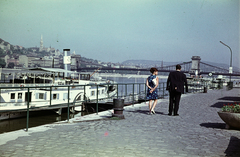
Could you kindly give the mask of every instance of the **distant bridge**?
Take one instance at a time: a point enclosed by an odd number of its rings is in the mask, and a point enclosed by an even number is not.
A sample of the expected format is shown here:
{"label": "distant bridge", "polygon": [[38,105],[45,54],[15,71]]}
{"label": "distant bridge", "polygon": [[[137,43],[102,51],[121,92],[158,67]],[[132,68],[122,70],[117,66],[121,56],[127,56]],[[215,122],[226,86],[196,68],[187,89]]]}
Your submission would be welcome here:
{"label": "distant bridge", "polygon": [[[121,71],[137,71],[135,72],[141,71],[139,72],[144,71],[148,71],[151,69],[149,68],[116,68],[108,67],[104,67],[99,69],[103,71],[105,70],[109,70],[112,71],[110,70]],[[212,73],[212,75],[217,75],[234,76],[240,76],[240,73],[239,72],[235,73],[235,72],[231,74],[227,72],[210,71],[199,71],[201,72],[197,75],[209,75],[207,74]],[[175,71],[176,65],[173,65],[173,69],[175,70],[168,69],[164,69],[158,68],[158,71],[161,72],[168,72]],[[98,69],[94,67],[90,67],[88,68],[82,68],[77,70],[80,71],[87,71],[85,70],[90,71],[88,70],[92,71],[97,70]],[[191,73],[191,72],[184,69],[180,70],[185,73],[188,73],[194,75],[194,73]],[[225,68],[224,70],[226,70]]]}
{"label": "distant bridge", "polygon": [[[193,56],[192,59],[193,60],[188,62],[178,63],[181,65],[182,69],[181,71],[185,73],[189,73],[191,75],[207,75],[211,73],[212,75],[216,75],[235,76],[240,76],[240,72],[234,71],[231,73],[229,73],[229,70],[224,68],[208,64],[200,61],[202,59],[198,56]],[[119,68],[107,67],[103,67],[99,69],[103,71],[105,70],[125,71],[148,71],[151,69],[149,68]],[[176,69],[176,64],[174,65],[159,67],[155,67],[157,68],[159,72],[168,72],[175,71]],[[90,68],[85,68],[77,69],[77,71],[86,71],[84,70],[90,71],[98,69],[96,67],[92,67]]]}

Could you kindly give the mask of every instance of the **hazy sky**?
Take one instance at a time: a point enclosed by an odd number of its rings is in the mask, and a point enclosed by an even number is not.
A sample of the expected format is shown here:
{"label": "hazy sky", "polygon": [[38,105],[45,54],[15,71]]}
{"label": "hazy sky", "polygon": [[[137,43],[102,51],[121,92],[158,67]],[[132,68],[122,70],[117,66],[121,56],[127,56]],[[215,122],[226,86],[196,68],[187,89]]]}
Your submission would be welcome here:
{"label": "hazy sky", "polygon": [[141,59],[167,61],[190,61],[192,56],[199,55],[203,61],[208,61],[230,64],[230,50],[218,41],[222,41],[231,47],[233,54],[233,65],[240,67],[239,64],[240,55],[239,48],[239,0],[0,0],[0,38],[14,45],[29,47],[39,46],[41,35],[43,35],[43,43],[45,47],[53,47],[60,50],[68,48],[84,57],[105,61],[120,62],[131,59]]}

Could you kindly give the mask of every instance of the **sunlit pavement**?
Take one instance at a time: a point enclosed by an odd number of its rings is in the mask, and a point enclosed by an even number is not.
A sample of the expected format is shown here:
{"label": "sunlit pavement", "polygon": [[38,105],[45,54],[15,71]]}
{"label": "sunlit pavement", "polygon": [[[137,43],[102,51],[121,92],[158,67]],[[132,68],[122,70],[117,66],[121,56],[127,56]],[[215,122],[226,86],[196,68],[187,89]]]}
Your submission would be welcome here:
{"label": "sunlit pavement", "polygon": [[41,126],[34,128],[30,128],[28,132],[21,130],[3,134],[0,134],[0,157],[21,157],[25,156],[38,157],[63,157],[67,156],[106,157],[139,157],[180,157],[207,156],[211,157],[218,156],[240,156],[240,131],[236,130],[229,130],[225,129],[225,124],[220,118],[217,113],[223,104],[236,102],[240,102],[240,88],[235,88],[229,91],[225,89],[217,90],[210,90],[206,93],[187,94],[183,95],[180,103],[179,116],[168,116],[168,99],[160,99],[155,109],[156,115],[148,115],[148,107],[146,103],[136,104],[132,106],[125,107],[124,114],[125,119],[121,120],[115,120],[107,117],[111,116],[112,110],[97,114],[89,115],[85,117],[76,117],[68,123],[64,122]]}

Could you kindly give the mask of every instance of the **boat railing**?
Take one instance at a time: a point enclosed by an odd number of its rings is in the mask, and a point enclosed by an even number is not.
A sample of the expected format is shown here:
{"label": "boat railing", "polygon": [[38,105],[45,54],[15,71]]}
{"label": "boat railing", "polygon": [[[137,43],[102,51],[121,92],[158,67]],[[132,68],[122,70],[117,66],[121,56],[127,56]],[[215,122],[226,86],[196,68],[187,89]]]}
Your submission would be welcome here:
{"label": "boat railing", "polygon": [[[54,100],[53,101],[52,93],[53,91],[58,89],[63,88],[67,89],[67,93],[66,100],[68,101],[63,103],[67,105],[67,121],[69,121],[70,111],[70,103],[72,105],[76,103],[82,103],[86,102],[91,101],[96,103],[96,114],[98,114],[99,109],[98,105],[100,100],[111,99],[111,100],[116,99],[126,99],[130,104],[135,105],[133,104],[140,101],[142,102],[146,101],[147,87],[145,83],[117,83],[109,84],[111,83],[108,83],[104,84],[96,84],[78,85],[80,84],[72,85],[58,85],[52,86],[54,85],[41,84],[37,84],[30,86],[30,84],[18,85],[20,84],[12,86],[5,84],[7,86],[0,86],[0,96],[2,92],[3,91],[8,89],[11,90],[22,89],[26,90],[26,95],[25,99],[26,103],[27,121],[26,132],[28,129],[29,117],[29,113],[32,109],[30,105],[30,92],[37,89],[48,89],[50,92],[50,96],[49,105],[47,106],[51,107]],[[159,96],[159,98],[164,98],[168,96],[168,92],[166,90],[166,82],[159,82],[159,86],[157,87]],[[71,103],[70,100],[70,91],[78,89],[83,89],[83,99],[79,100],[76,97]],[[100,96],[100,90],[104,85],[109,91],[113,91],[117,92],[115,94],[111,94],[111,92],[107,92],[106,96],[104,97]],[[86,95],[86,91],[90,89],[95,89],[96,93],[91,100],[87,99]],[[31,105],[35,102],[31,101]],[[4,102],[0,102],[0,104],[2,103]]]}
{"label": "boat railing", "polygon": [[[14,88],[23,87],[37,87],[41,86],[41,87],[45,86],[46,87],[51,86],[56,84],[48,83],[44,83],[46,84],[40,83],[42,84],[38,83],[40,84],[35,83],[37,84],[32,84],[31,82],[31,84],[17,83],[12,84],[10,83],[5,83],[3,84],[4,83],[0,84],[0,88],[9,87],[16,87]],[[7,88],[10,89],[12,88]]]}

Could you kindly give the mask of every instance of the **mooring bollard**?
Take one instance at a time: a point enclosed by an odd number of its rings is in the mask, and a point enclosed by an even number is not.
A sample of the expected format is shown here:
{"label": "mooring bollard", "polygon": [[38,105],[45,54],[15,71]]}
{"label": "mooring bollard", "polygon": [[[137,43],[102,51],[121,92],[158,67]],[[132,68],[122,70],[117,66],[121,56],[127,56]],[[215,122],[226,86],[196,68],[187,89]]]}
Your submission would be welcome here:
{"label": "mooring bollard", "polygon": [[121,119],[124,119],[123,111],[124,103],[124,99],[113,99],[113,108],[114,112],[112,116],[115,117],[117,117]]}
{"label": "mooring bollard", "polygon": [[227,82],[227,89],[229,90],[233,89],[233,82]]}
{"label": "mooring bollard", "polygon": [[207,87],[204,87],[204,89],[203,93],[207,93]]}

